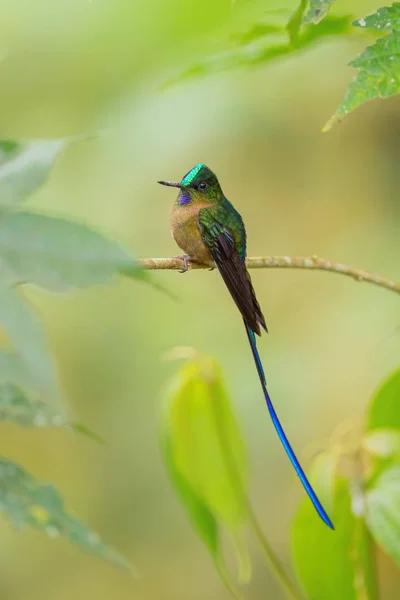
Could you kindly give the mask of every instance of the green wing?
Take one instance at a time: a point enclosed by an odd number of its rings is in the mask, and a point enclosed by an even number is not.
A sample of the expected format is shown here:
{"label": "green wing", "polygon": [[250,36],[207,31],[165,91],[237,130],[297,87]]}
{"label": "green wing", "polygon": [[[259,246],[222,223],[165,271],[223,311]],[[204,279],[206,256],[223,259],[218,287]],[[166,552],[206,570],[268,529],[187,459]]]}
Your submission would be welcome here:
{"label": "green wing", "polygon": [[199,229],[204,243],[212,256],[222,277],[246,324],[256,333],[260,335],[260,325],[267,331],[266,325],[245,265],[246,237],[244,226],[240,216],[239,224],[236,217],[234,224],[225,211],[218,211],[218,207],[200,209],[198,216]]}

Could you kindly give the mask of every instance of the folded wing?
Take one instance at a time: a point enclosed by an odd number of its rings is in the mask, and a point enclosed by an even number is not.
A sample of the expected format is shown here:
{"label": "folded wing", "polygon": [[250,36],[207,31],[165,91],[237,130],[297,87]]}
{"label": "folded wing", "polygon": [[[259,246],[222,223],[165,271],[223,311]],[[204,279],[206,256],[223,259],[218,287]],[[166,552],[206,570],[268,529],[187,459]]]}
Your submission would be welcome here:
{"label": "folded wing", "polygon": [[236,245],[233,231],[214,218],[207,208],[199,211],[198,222],[203,241],[211,254],[223,279],[245,322],[254,332],[260,335],[260,326],[267,330],[264,318],[254,292],[250,277],[246,268],[244,259],[240,256]]}

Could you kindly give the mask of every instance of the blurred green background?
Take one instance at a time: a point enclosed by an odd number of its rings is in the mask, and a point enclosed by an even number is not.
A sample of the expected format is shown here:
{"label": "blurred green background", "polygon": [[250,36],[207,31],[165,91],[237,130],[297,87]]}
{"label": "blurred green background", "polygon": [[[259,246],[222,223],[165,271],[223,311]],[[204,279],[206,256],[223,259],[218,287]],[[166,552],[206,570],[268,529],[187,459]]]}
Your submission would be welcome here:
{"label": "blurred green background", "polygon": [[[269,7],[295,9],[296,2],[208,0],[196,4],[180,0],[0,0],[0,137],[35,138],[104,132],[98,139],[73,143],[58,161],[48,183],[28,204],[48,213],[66,215],[90,224],[128,246],[136,256],[171,256],[178,252],[170,236],[169,213],[175,193],[156,185],[157,178],[178,179],[195,164],[203,161],[217,173],[227,197],[239,208],[247,226],[249,255],[318,255],[373,271],[400,281],[398,170],[400,106],[396,99],[364,106],[324,135],[321,128],[337,107],[354,72],[345,66],[366,44],[366,40],[331,40],[308,52],[252,70],[238,70],[181,83],[160,92],[161,84],[215,50],[219,41],[257,21]],[[159,273],[153,279],[177,293],[177,302],[143,284],[122,280],[111,286],[59,296],[30,289],[29,298],[41,316],[58,363],[68,402],[77,418],[108,440],[107,448],[57,430],[25,430],[2,424],[2,453],[20,462],[38,478],[55,482],[72,512],[78,515],[138,566],[142,577],[136,581],[130,575],[82,553],[62,540],[51,541],[35,531],[14,532],[2,518],[0,541],[0,597],[9,600],[78,600],[89,599],[195,600],[228,598],[203,545],[197,540],[164,472],[157,441],[157,420],[166,383],[178,365],[164,361],[162,356],[175,345],[191,345],[220,359],[248,445],[252,468],[252,498],[264,529],[279,554],[289,562],[289,528],[296,506],[304,494],[278,441],[266,411],[240,318],[217,273],[193,272],[183,276],[173,272]],[[399,299],[392,293],[336,275],[285,270],[253,271],[252,278],[270,330],[260,345],[271,393],[290,439],[307,467],[314,451],[345,421],[362,425],[364,407],[382,378],[398,364],[400,345]],[[247,597],[281,599],[282,594],[254,551],[254,578]],[[335,10],[361,16],[378,7],[376,2],[338,2]],[[382,555],[379,565],[388,599],[400,577]]]}

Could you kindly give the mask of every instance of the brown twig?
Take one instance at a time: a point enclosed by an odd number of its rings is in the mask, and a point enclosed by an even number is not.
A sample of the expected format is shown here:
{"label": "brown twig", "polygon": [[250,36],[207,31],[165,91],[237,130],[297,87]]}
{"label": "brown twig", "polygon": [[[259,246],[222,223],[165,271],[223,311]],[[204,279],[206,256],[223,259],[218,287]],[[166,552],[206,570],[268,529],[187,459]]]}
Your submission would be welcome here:
{"label": "brown twig", "polygon": [[[321,270],[346,275],[360,282],[368,282],[395,292],[400,294],[400,284],[392,280],[373,273],[321,258],[314,256],[308,257],[300,257],[278,256],[256,257],[247,258],[246,264],[248,268],[288,268],[312,270]],[[146,258],[138,260],[138,264],[144,269],[157,270],[182,270],[184,267],[184,263],[181,257],[174,257],[170,258]],[[194,262],[188,262],[189,269],[203,269],[212,267],[214,264],[198,264]]]}

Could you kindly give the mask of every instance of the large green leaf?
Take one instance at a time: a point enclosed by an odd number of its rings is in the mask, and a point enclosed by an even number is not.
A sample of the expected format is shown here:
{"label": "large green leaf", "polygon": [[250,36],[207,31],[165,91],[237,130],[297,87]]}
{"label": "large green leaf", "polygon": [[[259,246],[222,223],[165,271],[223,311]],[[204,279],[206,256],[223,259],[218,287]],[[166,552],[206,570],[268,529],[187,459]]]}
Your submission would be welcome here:
{"label": "large green leaf", "polygon": [[244,446],[223,385],[219,368],[214,360],[196,355],[181,368],[171,387],[161,425],[161,436],[164,459],[173,483],[197,530],[210,551],[226,583],[230,586],[228,577],[223,571],[218,532],[220,526],[224,526],[230,533],[239,564],[239,578],[246,581],[251,574],[247,548],[242,537],[242,528],[247,515],[247,504],[245,493],[247,478],[246,462]]}
{"label": "large green leaf", "polygon": [[[370,542],[362,519],[352,515],[350,495],[347,482],[342,479],[336,479],[333,513],[331,515],[336,531],[330,531],[316,514],[314,508],[307,497],[303,500],[295,516],[292,528],[292,555],[296,573],[310,600],[355,600],[362,598],[376,599],[370,564]],[[322,486],[325,476],[320,468],[313,469],[310,475],[317,491],[320,487],[315,479],[316,475],[322,476]],[[361,596],[359,586],[369,593]]]}
{"label": "large green leaf", "polygon": [[[17,373],[18,368],[14,361],[13,370],[10,374],[9,381],[29,386],[45,397],[57,412],[64,416],[65,412],[60,390],[57,371],[42,328],[36,317],[15,289],[0,286],[0,328],[4,330],[8,337],[23,365]],[[8,362],[8,367],[11,368],[10,361],[12,360],[9,355],[3,355],[3,363]],[[6,368],[5,363],[2,368]]]}
{"label": "large green leaf", "polygon": [[336,0],[310,0],[310,4],[309,9],[305,15],[303,20],[304,24],[312,23],[316,24],[320,22],[327,15],[330,8],[335,1]]}
{"label": "large green leaf", "polygon": [[367,430],[373,430],[382,428],[387,429],[400,429],[400,369],[390,375],[379,388],[372,399],[367,411],[366,426]]}
{"label": "large green leaf", "polygon": [[356,26],[390,33],[384,37],[377,40],[375,44],[369,46],[357,57],[348,64],[360,70],[350,84],[344,99],[334,115],[325,126],[324,130],[329,129],[333,123],[346,115],[367,101],[380,97],[385,98],[392,96],[400,92],[400,3],[396,2],[390,7],[384,7],[367,17],[359,19],[352,24]]}
{"label": "large green leaf", "polygon": [[381,546],[394,561],[400,566],[400,466],[397,465],[385,471],[374,481],[372,485],[367,491],[367,522],[372,535],[377,543]]}
{"label": "large green leaf", "polygon": [[126,251],[117,243],[84,225],[66,219],[27,212],[0,213],[0,278],[11,284],[30,282],[52,290],[63,290],[73,287],[84,287],[105,282],[116,274],[126,272],[133,276],[143,278],[147,275],[138,267]]}
{"label": "large green leaf", "polygon": [[130,563],[121,555],[105,544],[98,535],[89,529],[78,519],[69,515],[65,510],[62,499],[54,487],[37,481],[17,464],[7,459],[0,459],[0,505],[2,510],[15,527],[20,527],[28,525],[45,533],[51,538],[63,536],[82,549],[92,555],[103,559],[119,567],[132,569]]}
{"label": "large green leaf", "polygon": [[64,140],[46,140],[26,142],[19,142],[12,140],[0,140],[0,207],[11,207],[23,200],[43,184],[47,177],[55,159],[64,146]]}

